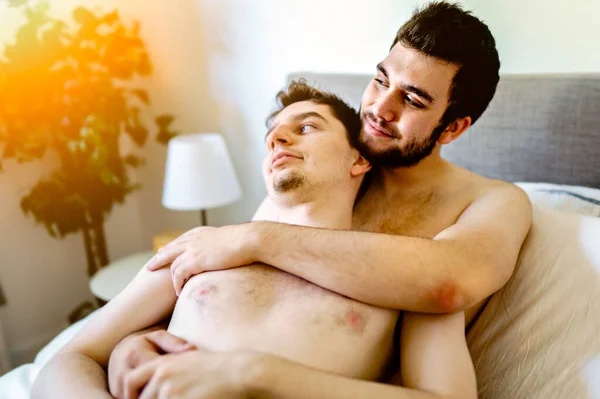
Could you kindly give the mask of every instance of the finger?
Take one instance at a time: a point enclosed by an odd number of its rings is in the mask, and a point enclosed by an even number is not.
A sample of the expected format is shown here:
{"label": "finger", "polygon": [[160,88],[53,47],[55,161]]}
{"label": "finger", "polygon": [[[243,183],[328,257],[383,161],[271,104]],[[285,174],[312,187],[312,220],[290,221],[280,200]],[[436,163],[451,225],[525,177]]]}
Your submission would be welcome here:
{"label": "finger", "polygon": [[198,228],[193,228],[185,232],[179,236],[174,240],[171,242],[176,242],[180,243],[181,242],[185,242],[189,241],[193,239],[195,234],[202,230],[201,229],[197,227]]}
{"label": "finger", "polygon": [[164,330],[159,330],[147,335],[146,339],[158,349],[166,353],[177,353],[187,351],[195,348],[195,346],[183,339],[171,334]]}
{"label": "finger", "polygon": [[[131,370],[138,366],[139,363],[145,362],[151,359],[148,353],[152,354],[152,351],[144,348],[134,350],[130,348],[126,350],[116,347],[109,361],[108,370],[108,380],[110,393],[115,397],[122,398],[124,390],[124,376]],[[154,357],[159,356],[156,353]],[[152,348],[151,344],[148,345]]]}
{"label": "finger", "polygon": [[175,291],[177,296],[179,296],[182,290],[185,283],[192,273],[190,270],[189,263],[181,262],[174,271],[172,269],[172,278]]}
{"label": "finger", "polygon": [[160,356],[160,353],[156,352],[156,347],[153,345],[151,345],[151,348],[140,350],[142,349],[136,349],[134,353],[136,353],[132,357],[132,362],[127,365],[131,369],[135,368],[143,364],[153,360]]}
{"label": "finger", "polygon": [[185,251],[185,247],[182,243],[182,245],[173,245],[169,244],[168,246],[163,248],[160,252],[155,255],[147,262],[145,266],[148,270],[153,271],[157,270],[166,265],[170,263]]}
{"label": "finger", "polygon": [[186,280],[183,281],[183,283],[180,283],[177,277],[179,272],[181,272],[180,267],[184,267],[185,270],[186,262],[184,256],[180,256],[180,257],[176,259],[175,264],[171,266],[171,277],[173,284],[174,290],[178,298],[181,293]]}
{"label": "finger", "polygon": [[194,228],[182,234],[170,243],[186,243],[192,241],[193,241],[199,238],[198,235],[207,230],[214,229],[214,227],[210,226],[201,226]]}
{"label": "finger", "polygon": [[128,373],[125,378],[124,385],[124,399],[137,399],[139,394],[140,390],[146,385],[153,375],[158,364],[157,360],[150,362],[144,364]]}
{"label": "finger", "polygon": [[173,278],[174,273],[177,269],[183,262],[185,258],[184,254],[183,254],[179,256],[171,263],[170,269],[171,273],[171,277]]}
{"label": "finger", "polygon": [[[114,397],[118,399],[122,398],[124,390],[123,389],[123,382],[124,380],[123,373],[118,373],[117,375],[109,377],[108,385],[109,387],[109,393]],[[109,366],[109,371],[110,369],[110,364]]]}
{"label": "finger", "polygon": [[151,378],[149,382],[142,389],[139,399],[159,399],[160,397],[159,395],[161,386],[161,382],[156,378]]}
{"label": "finger", "polygon": [[129,353],[125,360],[126,364],[124,368],[121,368],[115,371],[116,365],[109,364],[109,392],[116,398],[123,398],[125,390],[125,378],[128,373],[133,370],[135,366],[130,366],[131,361],[128,359]]}

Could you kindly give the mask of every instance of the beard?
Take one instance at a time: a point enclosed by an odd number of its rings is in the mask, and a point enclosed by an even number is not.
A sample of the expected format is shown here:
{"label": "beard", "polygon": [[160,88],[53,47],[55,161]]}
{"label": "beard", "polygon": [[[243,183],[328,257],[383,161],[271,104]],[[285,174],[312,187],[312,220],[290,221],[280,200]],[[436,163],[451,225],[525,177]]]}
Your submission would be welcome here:
{"label": "beard", "polygon": [[298,172],[292,171],[289,173],[285,173],[281,176],[276,177],[273,181],[273,188],[275,193],[279,194],[286,193],[293,190],[297,189],[303,186],[306,182],[306,177]]}
{"label": "beard", "polygon": [[[401,146],[395,146],[382,150],[378,150],[371,148],[365,138],[365,133],[363,129],[361,132],[356,147],[362,155],[374,165],[386,167],[410,167],[416,165],[423,159],[430,155],[445,128],[441,123],[432,131],[430,136],[422,140],[415,139]],[[384,122],[378,122],[378,125],[389,132],[396,138],[401,138],[400,134],[389,126]],[[363,119],[367,118],[373,120],[377,119],[371,114],[363,116]]]}

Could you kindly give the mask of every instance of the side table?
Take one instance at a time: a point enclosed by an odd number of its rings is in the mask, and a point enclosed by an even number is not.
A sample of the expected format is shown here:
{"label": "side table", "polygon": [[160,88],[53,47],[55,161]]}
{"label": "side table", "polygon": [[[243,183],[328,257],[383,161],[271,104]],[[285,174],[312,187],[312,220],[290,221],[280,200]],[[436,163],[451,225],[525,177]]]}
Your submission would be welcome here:
{"label": "side table", "polygon": [[156,253],[153,251],[146,251],[124,257],[114,261],[105,267],[99,270],[90,280],[90,290],[100,301],[108,302],[124,289],[146,263]]}
{"label": "side table", "polygon": [[153,237],[153,248],[156,253],[160,248],[161,248],[177,238],[186,232],[185,230],[172,230],[170,231],[166,231],[158,234]]}
{"label": "side table", "polygon": [[147,251],[141,252],[124,257],[114,261],[105,267],[99,270],[90,280],[89,286],[91,291],[98,301],[102,305],[114,298],[118,293],[122,291],[137,274],[147,261],[150,260],[159,249],[175,239],[186,231],[174,230],[164,232],[156,235],[153,239],[153,251]]}

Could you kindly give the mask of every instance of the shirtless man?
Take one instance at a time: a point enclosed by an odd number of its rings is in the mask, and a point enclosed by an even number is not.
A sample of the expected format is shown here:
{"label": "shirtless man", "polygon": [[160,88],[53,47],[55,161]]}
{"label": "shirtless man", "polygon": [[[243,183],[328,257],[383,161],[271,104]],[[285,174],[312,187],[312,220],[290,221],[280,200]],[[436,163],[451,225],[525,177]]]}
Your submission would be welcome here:
{"label": "shirtless man", "polygon": [[[360,140],[361,148],[367,149],[370,159],[380,164],[366,193],[354,208],[353,227],[363,232],[293,226],[269,222],[257,222],[214,229],[196,229],[164,249],[149,267],[155,268],[174,259],[176,287],[180,287],[186,276],[195,272],[225,269],[260,262],[271,265],[325,288],[362,302],[392,308],[434,313],[467,310],[466,322],[470,321],[486,298],[503,285],[512,273],[518,253],[531,222],[531,206],[525,194],[513,185],[475,175],[443,160],[440,155],[440,146],[454,141],[477,120],[493,96],[498,79],[499,62],[493,38],[484,24],[458,7],[447,3],[436,3],[415,14],[399,31],[389,54],[378,67],[377,74],[363,95],[361,114],[364,128]],[[277,375],[271,386],[275,389],[293,388],[299,397],[310,397],[306,390],[320,384],[327,384],[329,397],[349,397],[363,393],[361,381],[347,379],[276,357],[260,357],[259,367],[252,361],[244,375]],[[196,380],[208,375],[226,387],[231,368],[239,370],[239,353],[216,355],[199,350],[156,358],[169,366],[161,370],[173,370],[176,365],[194,365],[168,376],[186,375]],[[157,342],[156,336],[127,338],[121,345],[135,342],[134,347],[144,350],[144,358],[154,357],[148,341]],[[86,382],[104,384],[104,377],[97,367],[90,367]],[[260,219],[269,219],[269,202],[265,201],[259,211]],[[123,369],[130,374],[131,359],[120,358]],[[165,347],[169,335],[163,332],[159,346]],[[441,369],[437,366],[427,371],[434,377]],[[205,365],[228,365],[234,362],[236,367],[209,367]],[[122,346],[122,353],[128,353],[132,346]],[[410,387],[410,378],[405,378],[404,384]]]}
{"label": "shirtless man", "polygon": [[[200,274],[191,278],[177,300],[168,268],[153,273],[144,268],[128,287],[94,316],[83,329],[44,369],[36,381],[33,398],[50,397],[108,397],[99,365],[105,368],[111,351],[118,341],[130,333],[158,322],[173,312],[168,331],[207,351],[218,353],[239,352],[238,364],[247,365],[253,358],[273,355],[351,382],[342,397],[347,398],[361,390],[360,397],[455,398],[476,398],[474,371],[465,342],[463,312],[435,317],[414,314],[406,316],[402,328],[402,348],[403,380],[412,389],[372,382],[385,376],[394,348],[394,335],[398,311],[368,305],[319,287],[305,280],[263,264],[254,264],[247,267]],[[354,202],[364,175],[372,166],[351,144],[356,141],[361,125],[358,113],[334,96],[319,91],[301,82],[293,82],[286,91],[278,95],[281,107],[274,115],[265,139],[269,152],[262,167],[275,221],[329,229],[351,229]],[[213,397],[288,396],[289,390],[280,391],[274,383],[263,386],[260,379],[239,373],[234,363],[227,363],[228,373],[235,375],[222,390],[207,393],[186,391],[187,397]],[[118,395],[126,398],[137,397],[138,391],[143,388],[141,397],[182,397],[181,388],[164,383],[147,366],[131,376],[126,391]],[[322,397],[331,387],[324,385],[313,385],[309,395],[289,386],[298,397]],[[82,372],[96,368],[95,380]],[[207,375],[195,369],[205,380]],[[417,390],[440,394],[431,395]]]}
{"label": "shirtless man", "polygon": [[[151,271],[171,263],[177,292],[190,275],[263,262],[310,281],[319,286],[366,303],[388,308],[430,313],[441,313],[465,310],[469,324],[489,296],[504,285],[513,272],[520,249],[531,224],[531,205],[526,194],[514,184],[486,178],[452,164],[441,157],[441,147],[456,140],[479,118],[494,95],[498,80],[499,60],[494,40],[486,25],[456,4],[436,1],[417,13],[400,28],[387,56],[377,67],[376,74],[363,94],[361,108],[363,128],[358,143],[359,150],[376,166],[369,188],[354,207],[352,231],[329,230],[265,222],[251,222],[212,230],[196,229],[174,241],[148,264]],[[267,197],[258,211],[259,218],[269,214],[271,205]],[[235,247],[227,246],[230,241],[236,242]]]}
{"label": "shirtless man", "polygon": [[[479,118],[494,95],[498,80],[499,60],[492,35],[482,22],[456,5],[438,2],[425,7],[400,28],[388,55],[377,67],[376,75],[364,92],[361,109],[363,128],[358,145],[361,151],[377,166],[367,191],[354,208],[352,231],[321,229],[266,222],[254,222],[208,230],[194,229],[168,246],[148,266],[154,270],[173,261],[175,287],[179,291],[189,276],[203,271],[220,270],[262,262],[358,301],[382,307],[430,313],[466,311],[465,323],[470,324],[489,296],[504,285],[513,272],[520,249],[531,223],[531,205],[525,193],[512,184],[479,176],[446,161],[440,156],[441,147],[457,139]],[[143,335],[125,339],[115,353],[111,379],[122,378],[133,366],[122,360],[133,351],[144,352],[144,358],[157,356]],[[294,364],[278,362],[276,368],[280,376],[294,375],[294,386],[302,387],[307,380],[335,385],[331,377]],[[266,199],[259,210],[258,219],[269,219],[271,203]],[[152,332],[152,339],[167,342],[172,338],[166,333]]]}

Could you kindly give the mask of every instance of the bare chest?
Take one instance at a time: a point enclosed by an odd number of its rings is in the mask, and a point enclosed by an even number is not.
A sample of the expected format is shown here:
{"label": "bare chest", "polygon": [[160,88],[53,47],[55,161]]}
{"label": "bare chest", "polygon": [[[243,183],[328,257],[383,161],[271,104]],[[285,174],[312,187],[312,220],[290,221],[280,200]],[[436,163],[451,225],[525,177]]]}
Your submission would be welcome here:
{"label": "bare chest", "polygon": [[296,316],[311,319],[303,321],[313,324],[319,324],[327,319],[345,328],[352,333],[359,333],[365,329],[371,316],[376,313],[389,313],[389,311],[359,302],[317,286],[303,279],[263,264],[256,264],[246,267],[206,273],[193,277],[186,285],[179,300],[191,301],[201,313],[232,314],[239,320],[254,321],[277,313],[277,318],[290,313]]}
{"label": "bare chest", "polygon": [[256,264],[241,268],[205,273],[192,277],[185,286],[177,302],[168,331],[200,346],[216,351],[251,350],[274,354],[317,368],[354,377],[373,379],[381,373],[392,347],[394,327],[399,312],[368,305],[326,290],[299,278],[265,265]]}
{"label": "bare chest", "polygon": [[453,225],[469,203],[469,197],[450,197],[432,193],[427,194],[416,195],[407,199],[380,199],[375,195],[365,196],[355,207],[353,218],[353,229],[363,231],[426,238],[432,238],[445,229]]}

